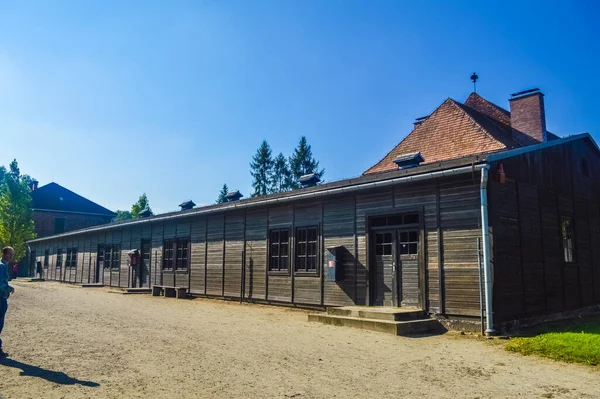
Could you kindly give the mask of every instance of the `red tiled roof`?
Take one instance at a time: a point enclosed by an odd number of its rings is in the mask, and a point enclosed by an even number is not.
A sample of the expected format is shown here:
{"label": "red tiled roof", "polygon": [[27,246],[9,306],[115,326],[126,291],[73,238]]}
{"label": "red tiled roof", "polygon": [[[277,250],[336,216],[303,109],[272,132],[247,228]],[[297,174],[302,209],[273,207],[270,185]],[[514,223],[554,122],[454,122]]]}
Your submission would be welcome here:
{"label": "red tiled roof", "polygon": [[464,104],[465,105],[485,115],[506,125],[510,126],[510,112],[499,106],[486,100],[475,92],[472,92],[467,99]]}
{"label": "red tiled roof", "polygon": [[424,163],[431,163],[475,154],[491,152],[520,147],[518,143],[512,139],[512,134],[510,126],[510,114],[501,108],[485,100],[475,93],[470,96],[468,101],[469,105],[459,103],[451,99],[447,99],[428,117],[420,124],[380,161],[363,173],[367,174],[394,170],[398,167],[393,161],[398,155],[414,152],[420,152],[424,159]]}

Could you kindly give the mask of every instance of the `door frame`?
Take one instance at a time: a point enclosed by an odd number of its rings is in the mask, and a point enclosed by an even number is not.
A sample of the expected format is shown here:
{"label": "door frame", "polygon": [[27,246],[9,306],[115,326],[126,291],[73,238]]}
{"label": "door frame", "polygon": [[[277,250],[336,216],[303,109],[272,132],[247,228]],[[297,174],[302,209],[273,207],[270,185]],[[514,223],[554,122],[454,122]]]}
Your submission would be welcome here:
{"label": "door frame", "polygon": [[[379,228],[370,226],[374,217],[395,216],[414,213],[419,215],[419,223],[414,225],[407,225],[417,227],[419,232],[419,255],[418,259],[419,263],[418,273],[419,285],[419,302],[418,307],[424,310],[428,310],[427,301],[427,294],[426,253],[427,247],[425,241],[425,226],[424,219],[425,215],[424,206],[420,206],[409,206],[397,207],[386,210],[378,210],[365,212],[365,237],[367,282],[366,293],[366,306],[373,306],[374,282],[375,275],[374,254],[372,253],[374,249],[372,236],[372,232],[378,230],[397,230],[397,227],[391,226],[387,226]],[[398,268],[396,264],[396,273],[398,273]]]}

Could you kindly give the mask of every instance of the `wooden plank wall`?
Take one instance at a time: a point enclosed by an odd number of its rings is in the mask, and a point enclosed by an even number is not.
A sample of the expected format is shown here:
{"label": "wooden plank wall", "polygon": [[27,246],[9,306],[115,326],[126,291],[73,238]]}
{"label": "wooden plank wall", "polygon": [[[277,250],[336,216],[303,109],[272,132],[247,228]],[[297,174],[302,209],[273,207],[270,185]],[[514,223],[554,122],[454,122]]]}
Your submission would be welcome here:
{"label": "wooden plank wall", "polygon": [[[478,301],[476,238],[480,234],[478,184],[470,176],[466,178],[382,188],[375,191],[332,197],[321,200],[310,200],[282,205],[200,216],[176,222],[149,223],[84,235],[79,256],[82,267],[76,274],[82,282],[94,281],[98,244],[121,244],[121,269],[112,273],[108,270],[101,270],[101,280],[105,285],[130,286],[131,276],[127,261],[127,250],[134,248],[141,249],[141,238],[151,238],[152,246],[149,280],[154,284],[170,284],[189,287],[189,291],[195,294],[238,298],[242,290],[242,250],[246,253],[244,295],[248,299],[326,306],[368,304],[369,272],[367,261],[367,218],[374,213],[394,213],[417,209],[423,212],[423,257],[425,264],[425,306],[430,312],[463,315],[479,314]],[[295,228],[303,226],[317,226],[319,230],[319,273],[314,276],[294,274]],[[276,274],[268,272],[268,231],[275,228],[290,228],[290,261],[288,273]],[[190,238],[190,262],[189,273],[161,272],[164,239]],[[344,278],[338,282],[328,282],[324,277],[327,248],[344,246],[341,262]],[[41,257],[50,240],[39,245],[38,250]],[[53,245],[67,245],[61,240]],[[57,269],[55,276],[63,276]]]}
{"label": "wooden plank wall", "polygon": [[[258,299],[262,300],[266,299],[267,263],[267,248],[268,214],[267,209],[257,209],[255,210],[248,210],[246,216],[246,285],[245,296],[250,299]],[[319,303],[320,301],[320,292],[319,294]]]}
{"label": "wooden plank wall", "polygon": [[205,294],[205,283],[206,241],[206,224],[207,218],[197,218],[192,222],[191,231],[191,244],[190,277],[190,292],[194,294]]}
{"label": "wooden plank wall", "polygon": [[[600,303],[600,232],[599,227],[600,217],[600,161],[596,150],[586,142],[580,140],[507,159],[501,161],[507,180],[503,185],[493,179],[498,163],[491,166],[492,180],[490,184],[490,221],[492,226],[494,274],[494,312],[498,322],[506,321],[575,309]],[[565,262],[560,221],[564,218],[572,219],[574,239],[574,262]],[[589,166],[589,176],[584,176],[580,168],[581,159],[586,159]]]}

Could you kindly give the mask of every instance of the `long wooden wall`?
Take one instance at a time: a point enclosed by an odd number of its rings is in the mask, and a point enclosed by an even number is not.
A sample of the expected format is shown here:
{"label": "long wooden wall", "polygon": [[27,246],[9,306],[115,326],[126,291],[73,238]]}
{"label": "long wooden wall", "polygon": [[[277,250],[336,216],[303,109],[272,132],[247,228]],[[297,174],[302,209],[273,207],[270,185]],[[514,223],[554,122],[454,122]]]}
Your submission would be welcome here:
{"label": "long wooden wall", "polygon": [[[424,307],[432,313],[456,315],[479,315],[479,305],[476,241],[480,234],[478,185],[479,175],[413,184],[405,184],[349,195],[343,195],[229,212],[217,212],[202,216],[194,216],[176,221],[151,222],[57,239],[53,238],[34,244],[38,260],[43,261],[44,250],[49,248],[50,254],[46,277],[55,280],[83,283],[98,283],[118,287],[131,286],[132,275],[127,263],[127,252],[131,249],[141,249],[142,238],[151,240],[151,258],[148,267],[148,283],[185,286],[191,294],[239,298],[242,293],[246,299],[323,306],[348,305],[366,305],[370,304],[369,257],[368,252],[369,238],[367,221],[370,215],[419,210],[423,216],[422,227],[424,273],[421,277]],[[317,225],[319,233],[319,273],[315,275],[302,275],[294,273],[295,228]],[[268,272],[268,231],[276,228],[290,228],[290,252],[289,273]],[[161,272],[164,239],[189,238],[189,269],[184,272]],[[120,270],[102,269],[96,282],[97,253],[98,245],[121,245]],[[341,264],[344,270],[342,281],[328,282],[323,272],[328,248],[343,246]],[[63,248],[63,266],[66,260],[66,248],[78,247],[78,267],[70,270],[56,268],[56,249]]]}
{"label": "long wooden wall", "polygon": [[[600,303],[600,183],[600,164],[597,151],[588,142],[580,140],[560,146],[545,149],[500,161],[492,165],[490,188],[490,219],[493,241],[494,287],[494,312],[498,322],[507,321],[571,310]],[[574,262],[565,262],[560,221],[569,217],[572,221],[574,240]],[[495,177],[495,172],[501,163],[506,176],[506,182],[502,185]],[[589,171],[586,177],[581,169],[581,162],[585,158]]]}

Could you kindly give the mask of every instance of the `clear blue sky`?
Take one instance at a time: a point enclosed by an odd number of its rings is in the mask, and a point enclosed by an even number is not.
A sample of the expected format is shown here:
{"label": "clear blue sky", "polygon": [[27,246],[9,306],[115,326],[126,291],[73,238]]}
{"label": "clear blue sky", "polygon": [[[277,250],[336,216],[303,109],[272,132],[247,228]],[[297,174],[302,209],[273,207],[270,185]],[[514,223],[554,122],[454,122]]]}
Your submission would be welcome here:
{"label": "clear blue sky", "polygon": [[548,130],[563,135],[587,132],[600,139],[600,26],[600,7],[593,1],[536,2],[446,1],[176,1],[0,1],[0,164],[6,165],[15,157],[23,170],[43,183],[56,182],[113,210],[127,209],[145,191],[155,212],[174,211],[183,200],[192,199],[198,204],[213,203],[223,182],[250,195],[249,161],[263,139],[267,140],[275,153],[290,154],[301,136],[305,134],[329,181],[359,175],[410,132],[414,118],[427,115],[449,96],[463,102],[473,88],[468,76],[475,70],[479,75],[478,93],[507,109],[510,93],[538,86],[545,93]]}

